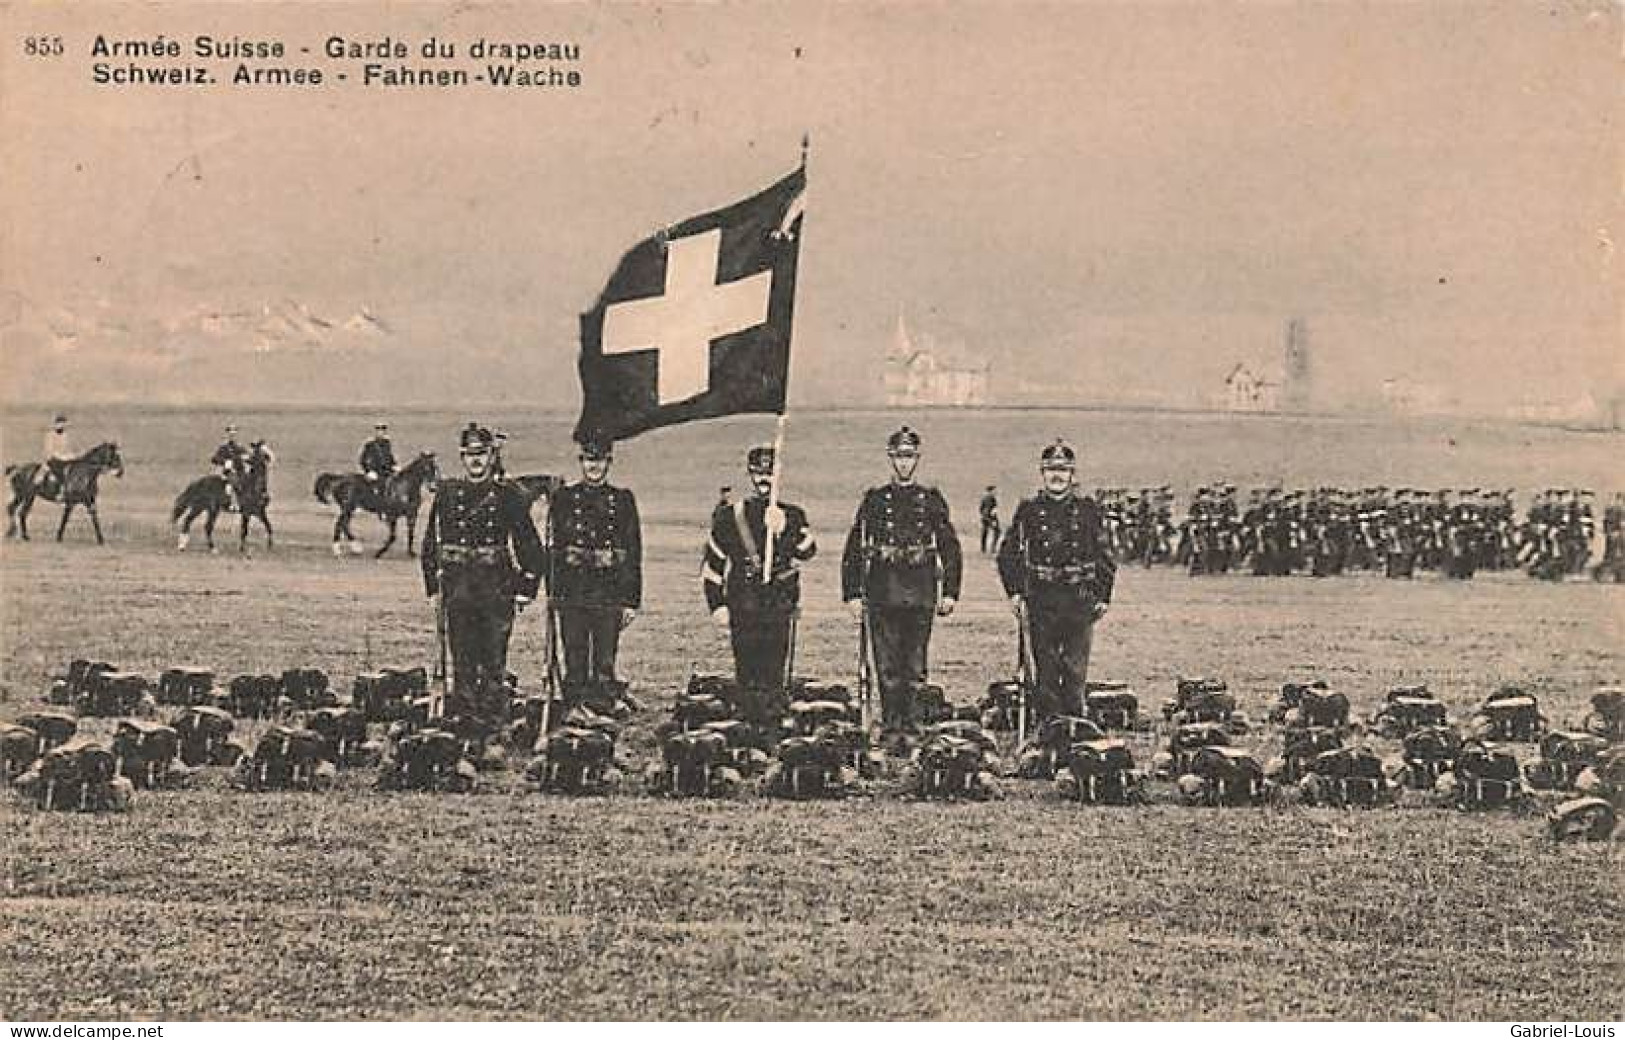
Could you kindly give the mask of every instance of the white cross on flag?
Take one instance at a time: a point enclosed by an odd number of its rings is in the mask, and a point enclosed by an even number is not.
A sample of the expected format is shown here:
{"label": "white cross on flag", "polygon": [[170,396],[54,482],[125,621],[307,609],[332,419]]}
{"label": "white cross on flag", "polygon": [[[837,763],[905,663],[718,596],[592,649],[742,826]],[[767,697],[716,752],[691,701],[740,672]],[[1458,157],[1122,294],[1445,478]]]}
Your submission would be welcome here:
{"label": "white cross on flag", "polygon": [[634,246],[623,257],[593,309],[581,316],[580,372],[584,403],[575,436],[621,439],[661,426],[736,413],[784,411],[805,176],[802,168],[762,192],[727,208],[696,216]]}

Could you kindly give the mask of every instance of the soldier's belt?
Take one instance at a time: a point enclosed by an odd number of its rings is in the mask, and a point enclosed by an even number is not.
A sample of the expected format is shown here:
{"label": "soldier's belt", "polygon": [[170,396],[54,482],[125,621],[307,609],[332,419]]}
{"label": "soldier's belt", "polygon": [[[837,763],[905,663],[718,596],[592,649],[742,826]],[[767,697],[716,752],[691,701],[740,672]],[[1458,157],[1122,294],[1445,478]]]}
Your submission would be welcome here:
{"label": "soldier's belt", "polygon": [[1072,586],[1078,586],[1090,583],[1095,579],[1095,566],[1087,564],[1056,566],[1034,564],[1029,569],[1032,578],[1040,582]]}
{"label": "soldier's belt", "polygon": [[442,545],[440,549],[441,561],[445,564],[477,564],[490,565],[508,562],[509,558],[507,551],[504,547],[492,546],[473,547],[454,545]]}
{"label": "soldier's belt", "polygon": [[936,562],[936,549],[929,545],[879,545],[872,548],[874,560],[892,565],[907,566],[922,566]]}
{"label": "soldier's belt", "polygon": [[578,546],[566,546],[564,550],[564,559],[569,566],[592,570],[604,570],[616,567],[624,560],[625,554],[623,550],[608,548],[597,548]]}

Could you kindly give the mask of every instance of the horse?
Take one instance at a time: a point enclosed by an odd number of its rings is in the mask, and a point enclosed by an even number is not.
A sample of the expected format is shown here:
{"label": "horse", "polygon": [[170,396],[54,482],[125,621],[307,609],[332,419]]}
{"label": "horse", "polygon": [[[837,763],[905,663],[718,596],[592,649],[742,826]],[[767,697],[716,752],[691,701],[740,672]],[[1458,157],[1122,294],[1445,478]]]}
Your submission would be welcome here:
{"label": "horse", "polygon": [[27,518],[36,499],[42,497],[49,501],[60,501],[63,509],[56,535],[57,542],[62,541],[67,522],[76,505],[83,505],[90,518],[98,545],[105,545],[96,509],[97,483],[102,472],[109,470],[121,478],[125,469],[116,442],[103,442],[79,457],[64,463],[61,482],[41,487],[35,485],[35,476],[43,463],[18,464],[7,466],[5,472],[13,495],[7,509],[9,520],[7,538],[20,533],[22,540],[29,540]]}
{"label": "horse", "polygon": [[[176,550],[185,551],[189,544],[191,524],[200,515],[205,515],[204,531],[208,548],[214,553],[213,531],[219,515],[230,501],[226,478],[216,473],[195,479],[175,500],[171,515],[171,522],[178,525]],[[246,542],[251,519],[258,518],[266,531],[266,549],[273,549],[274,532],[268,517],[269,492],[268,477],[270,459],[263,451],[255,450],[248,454],[240,475],[233,482],[241,518],[238,552],[246,554]]]}
{"label": "horse", "polygon": [[340,556],[347,544],[352,553],[359,553],[362,547],[350,528],[351,517],[358,508],[378,515],[388,526],[388,537],[374,557],[381,558],[395,542],[398,522],[404,516],[407,526],[407,555],[413,557],[416,522],[424,486],[432,488],[439,478],[434,452],[424,451],[405,467],[388,477],[380,493],[359,473],[321,473],[316,479],[313,491],[318,501],[337,506],[340,511],[333,528],[333,555]]}

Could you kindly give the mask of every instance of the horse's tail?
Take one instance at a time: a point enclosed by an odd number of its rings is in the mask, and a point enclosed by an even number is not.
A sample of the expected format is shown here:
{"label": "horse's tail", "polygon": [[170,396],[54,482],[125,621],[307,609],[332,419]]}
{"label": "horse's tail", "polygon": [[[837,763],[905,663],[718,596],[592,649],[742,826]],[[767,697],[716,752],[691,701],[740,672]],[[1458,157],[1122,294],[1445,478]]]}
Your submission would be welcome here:
{"label": "horse's tail", "polygon": [[332,491],[343,479],[340,475],[332,473],[322,473],[317,476],[314,485],[313,492],[318,501],[324,504],[331,504],[329,496]]}
{"label": "horse's tail", "polygon": [[174,501],[171,514],[171,524],[177,523],[190,504],[190,500],[196,484],[195,481],[179,494]]}

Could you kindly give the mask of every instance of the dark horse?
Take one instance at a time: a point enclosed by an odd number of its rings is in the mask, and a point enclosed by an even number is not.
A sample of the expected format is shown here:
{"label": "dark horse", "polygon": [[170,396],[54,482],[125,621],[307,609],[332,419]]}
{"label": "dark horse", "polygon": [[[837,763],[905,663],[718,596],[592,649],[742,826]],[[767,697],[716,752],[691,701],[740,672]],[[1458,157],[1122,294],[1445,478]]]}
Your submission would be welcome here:
{"label": "dark horse", "polygon": [[[176,550],[185,551],[189,543],[191,524],[200,515],[204,515],[204,531],[209,551],[214,552],[213,532],[219,515],[227,506],[229,497],[226,478],[216,473],[195,479],[175,500],[170,520],[178,525]],[[240,516],[239,553],[246,553],[246,542],[251,520],[257,517],[266,531],[266,549],[273,548],[274,531],[268,517],[269,494],[268,477],[270,461],[268,455],[259,449],[247,453],[240,477],[235,477],[234,484]]]}
{"label": "dark horse", "polygon": [[28,540],[27,517],[36,499],[42,497],[49,501],[60,501],[63,510],[56,535],[57,541],[61,541],[69,518],[76,505],[83,505],[91,520],[98,545],[105,544],[96,509],[98,477],[105,470],[111,470],[117,476],[123,476],[123,462],[115,442],[103,442],[78,458],[64,462],[61,482],[48,481],[44,488],[35,485],[35,476],[43,462],[7,466],[5,471],[13,496],[8,506],[8,538],[19,532],[23,540]]}
{"label": "dark horse", "polygon": [[424,486],[432,487],[439,477],[434,452],[422,452],[410,463],[387,479],[381,492],[376,492],[360,473],[322,473],[315,479],[314,494],[321,503],[337,505],[340,511],[333,528],[333,554],[342,555],[346,544],[354,554],[363,550],[350,527],[351,517],[357,509],[363,509],[379,516],[388,526],[388,538],[375,554],[375,559],[384,555],[396,540],[398,520],[405,518],[407,526],[407,554],[414,555],[415,528]]}

